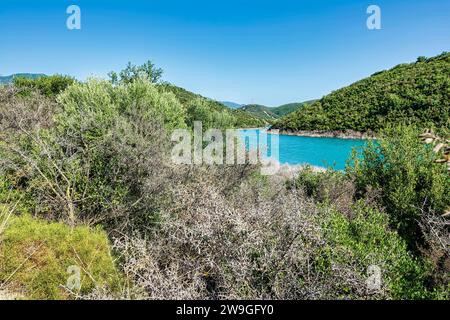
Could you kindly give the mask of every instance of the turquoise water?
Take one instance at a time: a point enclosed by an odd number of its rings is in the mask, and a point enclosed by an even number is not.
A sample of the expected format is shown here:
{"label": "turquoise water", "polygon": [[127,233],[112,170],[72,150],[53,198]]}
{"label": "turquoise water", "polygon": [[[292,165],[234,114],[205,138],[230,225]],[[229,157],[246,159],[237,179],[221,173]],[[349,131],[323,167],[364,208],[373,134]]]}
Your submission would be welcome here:
{"label": "turquoise water", "polygon": [[[324,138],[320,137],[307,137],[284,135],[277,135],[279,140],[279,161],[281,164],[302,165],[308,164],[326,168],[331,167],[337,170],[344,170],[346,162],[350,157],[353,148],[359,148],[363,146],[367,143],[365,140],[357,139]],[[272,155],[271,144],[271,140],[274,135],[267,134],[268,148],[268,155]],[[260,130],[241,130],[241,135],[243,136],[248,133],[260,134]],[[251,143],[248,138],[246,141],[247,148],[256,149],[257,143]]]}

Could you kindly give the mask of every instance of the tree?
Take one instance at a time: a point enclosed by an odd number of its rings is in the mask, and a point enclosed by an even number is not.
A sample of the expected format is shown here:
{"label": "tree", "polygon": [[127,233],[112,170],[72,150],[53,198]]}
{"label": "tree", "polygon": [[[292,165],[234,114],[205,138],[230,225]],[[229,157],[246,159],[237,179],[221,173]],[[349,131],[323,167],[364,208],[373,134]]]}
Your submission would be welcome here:
{"label": "tree", "polygon": [[145,63],[139,66],[133,65],[129,62],[126,68],[121,71],[117,74],[116,72],[112,71],[108,74],[110,81],[114,84],[126,84],[131,83],[138,79],[146,79],[153,83],[157,83],[161,80],[163,72],[162,68],[157,68],[150,60]]}

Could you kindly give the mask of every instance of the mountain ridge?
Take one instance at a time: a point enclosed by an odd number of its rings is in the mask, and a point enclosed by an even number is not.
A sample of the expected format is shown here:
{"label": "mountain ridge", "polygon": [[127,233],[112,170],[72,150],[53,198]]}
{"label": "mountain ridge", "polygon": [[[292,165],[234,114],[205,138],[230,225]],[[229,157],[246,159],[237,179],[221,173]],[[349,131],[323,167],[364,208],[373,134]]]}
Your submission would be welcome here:
{"label": "mountain ridge", "polygon": [[415,124],[424,127],[450,127],[450,53],[445,52],[440,55],[431,58],[419,57],[416,62],[405,64],[400,64],[388,70],[382,70],[352,84],[332,92],[319,100],[278,120],[271,128],[292,132],[316,130],[322,131],[351,130],[359,132],[377,132],[388,126],[395,123]]}

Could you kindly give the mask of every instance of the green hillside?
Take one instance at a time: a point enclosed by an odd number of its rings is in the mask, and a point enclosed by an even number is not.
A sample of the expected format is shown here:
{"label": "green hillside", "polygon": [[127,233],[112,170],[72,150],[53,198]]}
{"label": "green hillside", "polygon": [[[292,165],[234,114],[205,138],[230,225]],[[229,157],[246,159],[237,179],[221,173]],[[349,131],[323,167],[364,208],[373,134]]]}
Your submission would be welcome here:
{"label": "green hillside", "polygon": [[23,73],[17,73],[19,74],[15,74],[7,76],[0,76],[0,84],[8,84],[12,83],[14,78],[21,78],[34,79],[47,76],[45,74],[41,74]]}
{"label": "green hillside", "polygon": [[311,101],[307,101],[298,103],[291,103],[282,105],[278,107],[274,108],[271,109],[272,113],[279,117],[281,117],[293,112],[302,107],[306,105],[314,103],[314,102],[318,100],[309,100]]}
{"label": "green hillside", "polygon": [[254,116],[267,121],[273,121],[290,113],[291,113],[304,106],[312,103],[317,100],[312,100],[310,101],[302,102],[285,104],[278,107],[269,107],[262,105],[256,104],[244,105],[239,109],[242,110],[253,115]]}
{"label": "green hillside", "polygon": [[407,64],[401,64],[389,70],[378,72],[369,77],[334,92],[314,103],[277,121],[273,128],[291,130],[322,130],[326,131],[351,129],[362,132],[371,131],[378,131],[391,123],[417,124],[423,126],[449,127],[450,105],[450,53],[445,53],[432,58],[419,57],[415,63]]}
{"label": "green hillside", "polygon": [[249,105],[245,105],[238,110],[240,110],[244,111],[254,116],[265,120],[273,120],[279,117],[276,114],[272,112],[272,108],[265,106],[257,104],[251,104]]}
{"label": "green hillside", "polygon": [[[223,104],[214,100],[206,98],[198,94],[193,93],[189,91],[171,84],[164,83],[157,86],[162,90],[172,92],[185,107],[189,112],[194,106],[194,101],[198,109],[199,103],[208,110],[216,114],[222,115],[226,117],[230,117],[229,121],[231,121],[234,127],[259,127],[267,124],[262,119],[241,109],[230,109]],[[195,120],[201,120],[205,117],[199,114],[198,119],[192,119]],[[192,110],[191,114],[199,113],[197,109],[195,113]]]}

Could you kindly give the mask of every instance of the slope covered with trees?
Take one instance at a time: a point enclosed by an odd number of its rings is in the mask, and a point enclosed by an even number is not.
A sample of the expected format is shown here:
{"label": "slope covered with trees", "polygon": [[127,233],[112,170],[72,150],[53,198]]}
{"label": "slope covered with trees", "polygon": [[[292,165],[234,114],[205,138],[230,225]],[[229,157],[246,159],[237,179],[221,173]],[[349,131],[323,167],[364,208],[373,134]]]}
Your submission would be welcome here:
{"label": "slope covered with trees", "polygon": [[331,93],[320,100],[281,119],[273,127],[292,131],[309,130],[321,130],[325,131],[349,129],[362,132],[372,131],[376,132],[392,123],[399,123],[414,124],[422,126],[448,127],[450,112],[450,53],[445,53],[432,58],[419,57],[415,63],[407,64],[401,64],[389,70],[378,72],[349,86]]}
{"label": "slope covered with trees", "polygon": [[279,117],[281,117],[298,110],[298,109],[307,105],[311,104],[317,100],[311,100],[309,101],[302,102],[296,103],[291,103],[282,105],[275,108],[272,108],[272,113],[273,113]]}
{"label": "slope covered with trees", "polygon": [[276,114],[272,113],[272,108],[263,105],[255,104],[248,104],[250,105],[245,105],[242,107],[240,109],[256,117],[267,120],[273,120],[277,118]]}
{"label": "slope covered with trees", "polygon": [[244,111],[258,118],[263,119],[267,121],[273,121],[288,114],[293,112],[305,106],[314,102],[315,100],[303,102],[285,104],[277,107],[270,107],[258,104],[252,104],[241,106],[240,110]]}
{"label": "slope covered with trees", "polygon": [[170,92],[174,94],[180,102],[186,109],[188,113],[188,117],[191,122],[196,121],[211,122],[211,118],[221,119],[217,122],[216,120],[215,128],[234,127],[259,127],[265,125],[265,121],[256,115],[252,114],[241,109],[230,109],[221,103],[211,99],[206,98],[198,94],[193,93],[180,87],[168,83],[164,83],[157,86],[161,92]]}

